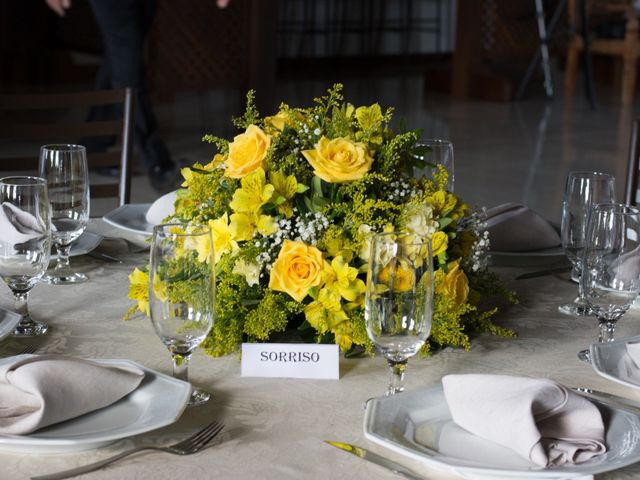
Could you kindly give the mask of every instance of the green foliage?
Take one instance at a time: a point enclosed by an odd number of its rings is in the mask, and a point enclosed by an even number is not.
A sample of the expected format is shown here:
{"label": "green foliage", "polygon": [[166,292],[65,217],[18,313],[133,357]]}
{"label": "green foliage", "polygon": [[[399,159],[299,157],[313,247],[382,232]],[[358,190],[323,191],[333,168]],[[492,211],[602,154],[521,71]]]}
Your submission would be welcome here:
{"label": "green foliage", "polygon": [[284,331],[287,326],[290,319],[301,312],[301,304],[291,300],[289,296],[267,289],[263,291],[263,296],[257,307],[248,313],[244,326],[244,333],[246,333],[248,341],[252,342],[259,341],[267,341],[272,334]]}
{"label": "green foliage", "polygon": [[256,125],[261,126],[263,123],[261,119],[257,108],[255,104],[255,90],[249,90],[247,94],[246,108],[244,114],[240,117],[233,118],[232,122],[236,128],[244,130],[251,125]]}

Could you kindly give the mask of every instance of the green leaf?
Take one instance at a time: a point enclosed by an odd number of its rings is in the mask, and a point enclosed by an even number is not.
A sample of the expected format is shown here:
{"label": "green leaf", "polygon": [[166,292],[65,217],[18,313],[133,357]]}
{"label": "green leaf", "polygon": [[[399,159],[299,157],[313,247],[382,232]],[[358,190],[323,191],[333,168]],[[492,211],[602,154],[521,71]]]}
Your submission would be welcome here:
{"label": "green leaf", "polygon": [[309,188],[308,186],[301,183],[298,183],[296,193],[305,193]]}
{"label": "green leaf", "polygon": [[447,226],[453,222],[453,219],[449,217],[444,217],[439,219],[438,218],[439,227],[440,229],[444,229]]}

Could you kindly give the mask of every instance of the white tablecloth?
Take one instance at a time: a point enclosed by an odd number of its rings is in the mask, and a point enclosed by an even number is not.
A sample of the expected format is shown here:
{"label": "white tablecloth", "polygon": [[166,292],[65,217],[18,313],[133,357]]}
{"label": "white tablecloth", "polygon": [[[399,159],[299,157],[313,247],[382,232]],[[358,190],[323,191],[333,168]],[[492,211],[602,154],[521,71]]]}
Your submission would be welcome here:
{"label": "white tablecloth", "polygon": [[[239,357],[235,355],[213,359],[197,351],[190,367],[191,381],[213,392],[213,399],[205,406],[189,409],[174,425],[97,450],[65,455],[27,455],[0,453],[0,478],[16,480],[73,467],[104,458],[144,441],[159,440],[168,443],[181,439],[211,419],[221,420],[226,426],[221,443],[196,455],[184,457],[152,452],[137,455],[80,478],[105,479],[151,479],[187,478],[191,480],[211,478],[300,479],[394,479],[398,477],[382,468],[324,444],[324,438],[359,444],[395,459],[394,454],[364,440],[362,424],[365,400],[384,393],[387,383],[387,370],[383,358],[341,359],[341,377],[339,381],[241,378]],[[501,315],[501,323],[519,332],[517,340],[484,335],[474,340],[470,352],[448,348],[427,359],[411,359],[407,370],[406,385],[409,390],[438,384],[443,375],[451,373],[494,373],[548,377],[569,385],[586,386],[640,399],[640,392],[600,378],[589,366],[578,361],[575,353],[597,339],[597,324],[594,318],[571,318],[558,313],[557,305],[574,297],[578,287],[562,278],[550,276],[527,280],[512,280],[521,270],[503,267],[498,271],[518,292],[522,302]],[[127,358],[162,372],[171,373],[170,355],[153,332],[149,319],[140,317],[127,321],[121,319],[132,303],[126,297],[128,286],[127,276],[134,266],[144,263],[145,254],[127,254],[125,244],[111,243],[108,252],[126,260],[123,264],[103,262],[86,256],[72,258],[72,264],[91,278],[87,284],[71,286],[38,285],[31,294],[30,304],[32,315],[49,323],[51,329],[48,335],[35,341],[41,353],[59,353],[91,358]],[[619,324],[618,337],[640,334],[639,313],[630,311]],[[640,464],[595,477],[599,479],[640,479]],[[8,354],[19,349],[23,342],[10,338],[0,344],[0,354]],[[437,472],[427,471],[418,463],[400,459],[408,466],[433,478],[451,478]],[[116,236],[122,233],[94,220],[90,230]],[[8,288],[2,285],[0,305],[11,308],[12,300]]]}

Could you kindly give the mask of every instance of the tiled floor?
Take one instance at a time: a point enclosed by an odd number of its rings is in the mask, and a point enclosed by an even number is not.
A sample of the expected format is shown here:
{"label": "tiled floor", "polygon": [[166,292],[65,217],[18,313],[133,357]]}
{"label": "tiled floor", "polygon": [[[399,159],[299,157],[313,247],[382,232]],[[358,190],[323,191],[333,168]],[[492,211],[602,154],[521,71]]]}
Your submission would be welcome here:
{"label": "tiled floor", "polygon": [[[394,106],[396,120],[405,117],[410,128],[422,128],[426,137],[450,138],[455,148],[456,192],[473,205],[493,206],[505,202],[518,202],[526,204],[551,220],[559,220],[564,176],[571,170],[595,170],[616,174],[618,197],[622,199],[631,122],[638,108],[620,108],[609,90],[598,87],[599,107],[592,112],[583,96],[576,96],[570,104],[559,98],[549,102],[541,91],[520,102],[497,103],[474,100],[456,101],[443,94],[425,91],[423,76],[411,75],[405,77],[365,78],[344,78],[346,99],[355,104],[368,104],[378,101],[383,107]],[[178,94],[175,104],[158,106],[158,114],[162,124],[170,127],[170,134],[165,137],[174,156],[189,161],[208,161],[214,153],[214,148],[201,142],[201,135],[208,132],[230,137],[236,133],[231,128],[230,117],[242,111],[237,91],[216,91],[208,93]],[[288,80],[279,82],[278,100],[297,105],[308,105],[314,96],[321,95],[332,81]],[[136,180],[133,195],[133,202],[151,201],[156,195],[141,176]],[[557,76],[556,83],[559,87],[563,78]]]}

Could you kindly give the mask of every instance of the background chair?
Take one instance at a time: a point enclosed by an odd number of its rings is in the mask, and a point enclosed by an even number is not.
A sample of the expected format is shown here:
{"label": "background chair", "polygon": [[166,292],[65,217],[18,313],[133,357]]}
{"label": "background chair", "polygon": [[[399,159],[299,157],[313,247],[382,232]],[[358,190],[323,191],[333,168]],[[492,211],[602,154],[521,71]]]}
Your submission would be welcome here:
{"label": "background chair", "polygon": [[[569,97],[574,95],[579,54],[584,52],[584,65],[587,84],[587,94],[592,96],[593,81],[590,64],[590,54],[597,54],[618,57],[622,60],[621,91],[620,100],[623,105],[628,105],[632,103],[634,97],[636,78],[637,60],[640,56],[640,45],[638,16],[631,1],[617,0],[568,0],[567,4],[569,25],[572,36],[569,42],[565,74],[565,95]],[[593,35],[594,29],[599,32],[599,36]]]}
{"label": "background chair", "polygon": [[635,119],[632,124],[632,128],[627,168],[627,173],[624,196],[624,203],[633,205],[637,205],[640,201],[640,196],[638,190],[639,185],[640,161],[639,154],[640,156],[640,119]]}
{"label": "background chair", "polygon": [[[47,94],[0,94],[0,172],[15,171],[37,171],[38,163],[39,145],[50,143],[59,143],[82,144],[83,139],[101,137],[118,137],[119,150],[95,153],[87,152],[87,158],[90,170],[98,168],[116,168],[118,172],[117,183],[94,183],[92,178],[91,191],[91,198],[105,198],[116,197],[119,206],[130,202],[133,131],[135,121],[134,112],[134,91],[128,88],[116,90]],[[121,105],[123,114],[121,120],[103,121],[86,121],[88,108],[101,105]],[[12,153],[6,154],[9,149]]]}

